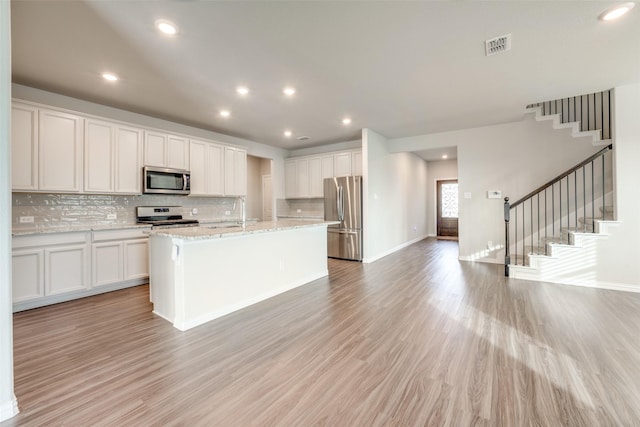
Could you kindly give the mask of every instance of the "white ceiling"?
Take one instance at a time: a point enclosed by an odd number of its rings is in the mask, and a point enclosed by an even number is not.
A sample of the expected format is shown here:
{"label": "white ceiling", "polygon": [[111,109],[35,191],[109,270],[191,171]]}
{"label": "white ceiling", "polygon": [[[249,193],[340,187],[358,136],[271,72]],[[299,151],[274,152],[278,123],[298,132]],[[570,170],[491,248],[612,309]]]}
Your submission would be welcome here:
{"label": "white ceiling", "polygon": [[[555,1],[357,2],[302,1],[290,2],[136,1],[12,1],[12,61],[14,82],[289,149],[359,139],[363,127],[393,138],[510,122],[521,119],[525,104],[592,92],[640,81],[640,6],[617,22],[605,23],[596,18],[612,2]],[[484,56],[484,40],[511,33],[513,50],[489,57]],[[177,23],[180,33],[174,37],[161,36],[153,26],[160,17]],[[108,69],[122,77],[115,85],[103,81],[99,75]],[[283,86],[294,85],[298,92],[291,100],[282,96]],[[243,98],[234,91],[239,84],[247,85],[252,93]],[[222,107],[231,110],[232,116],[226,120],[216,115]],[[347,115],[354,120],[347,128],[340,121]],[[295,133],[290,140],[282,136],[287,127]],[[294,138],[304,134],[311,138],[303,143]]]}

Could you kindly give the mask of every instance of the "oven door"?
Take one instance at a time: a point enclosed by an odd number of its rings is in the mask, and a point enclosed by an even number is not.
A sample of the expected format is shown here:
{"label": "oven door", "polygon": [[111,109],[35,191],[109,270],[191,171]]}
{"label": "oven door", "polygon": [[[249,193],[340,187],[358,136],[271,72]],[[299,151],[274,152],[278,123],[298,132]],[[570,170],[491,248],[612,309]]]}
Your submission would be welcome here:
{"label": "oven door", "polygon": [[173,194],[188,195],[190,192],[190,171],[175,169],[152,167],[147,166],[143,168],[143,194]]}

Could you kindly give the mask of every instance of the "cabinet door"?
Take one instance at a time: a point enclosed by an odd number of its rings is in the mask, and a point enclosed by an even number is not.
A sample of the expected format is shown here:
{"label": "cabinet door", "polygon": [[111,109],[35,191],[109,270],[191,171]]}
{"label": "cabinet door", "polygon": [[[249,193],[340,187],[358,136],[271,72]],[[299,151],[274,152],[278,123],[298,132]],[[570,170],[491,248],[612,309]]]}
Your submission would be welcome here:
{"label": "cabinet door", "polygon": [[145,149],[144,162],[145,165],[150,166],[166,167],[167,165],[166,151],[167,141],[167,135],[150,131],[146,131],[145,136],[144,151]]}
{"label": "cabinet door", "polygon": [[36,190],[38,186],[38,114],[37,108],[25,105],[17,104],[13,104],[11,116],[11,154],[12,176],[12,190]]}
{"label": "cabinet door", "polygon": [[338,153],[334,155],[334,176],[336,177],[347,176],[351,175],[351,152],[345,152],[343,153]]}
{"label": "cabinet door", "polygon": [[82,190],[82,121],[80,117],[60,112],[41,109],[39,113],[39,145],[39,189],[55,192],[78,192]]}
{"label": "cabinet door", "polygon": [[88,289],[88,269],[89,265],[87,245],[82,245],[74,245],[45,248],[45,295],[54,295],[74,291]]}
{"label": "cabinet door", "polygon": [[297,165],[295,160],[285,160],[285,198],[293,198],[297,197]]}
{"label": "cabinet door", "polygon": [[140,194],[142,190],[141,186],[142,178],[142,170],[143,162],[142,157],[143,149],[142,131],[141,129],[117,126],[114,132],[115,142],[115,183],[114,192],[128,194]]}
{"label": "cabinet door", "polygon": [[322,162],[322,158],[320,157],[309,158],[309,197],[315,198],[319,198],[323,197],[323,185]]}
{"label": "cabinet door", "polygon": [[190,158],[191,186],[191,195],[208,195],[207,180],[207,164],[208,166],[207,157],[207,151],[208,143],[202,141],[190,140]]}
{"label": "cabinet door", "polygon": [[93,278],[92,285],[95,287],[119,282],[123,280],[123,246],[122,242],[107,242],[105,243],[96,243],[92,245],[92,262]]}
{"label": "cabinet door", "polygon": [[236,149],[235,154],[234,162],[235,166],[234,174],[236,195],[245,196],[247,195],[247,154],[246,150]]}
{"label": "cabinet door", "polygon": [[296,176],[297,184],[297,196],[303,198],[309,198],[309,159],[297,159],[297,172]]}
{"label": "cabinet door", "polygon": [[322,176],[323,180],[327,178],[333,178],[334,176],[334,172],[333,155],[325,155],[327,156],[322,156]]}
{"label": "cabinet door", "polygon": [[114,175],[113,177],[114,162],[113,126],[108,123],[92,120],[86,120],[85,125],[85,139],[84,154],[85,158],[84,179],[84,192],[101,192],[106,193],[113,192],[114,188]]}
{"label": "cabinet door", "polygon": [[362,166],[363,161],[362,152],[361,150],[357,150],[352,152],[352,175],[357,176],[361,176],[362,174]]}
{"label": "cabinet door", "polygon": [[26,249],[22,250],[13,250],[12,257],[12,280],[13,302],[20,302],[42,297],[44,296],[44,253],[42,249]]}
{"label": "cabinet door", "polygon": [[141,278],[145,278],[149,276],[149,260],[148,238],[140,239],[124,241],[124,279],[127,280]]}
{"label": "cabinet door", "polygon": [[222,146],[214,144],[208,144],[207,148],[208,170],[208,176],[207,180],[208,184],[208,194],[211,195],[220,196],[224,195],[225,178],[224,165],[224,149]]}
{"label": "cabinet door", "polygon": [[189,145],[187,139],[175,136],[168,136],[167,143],[167,167],[188,170],[189,168]]}

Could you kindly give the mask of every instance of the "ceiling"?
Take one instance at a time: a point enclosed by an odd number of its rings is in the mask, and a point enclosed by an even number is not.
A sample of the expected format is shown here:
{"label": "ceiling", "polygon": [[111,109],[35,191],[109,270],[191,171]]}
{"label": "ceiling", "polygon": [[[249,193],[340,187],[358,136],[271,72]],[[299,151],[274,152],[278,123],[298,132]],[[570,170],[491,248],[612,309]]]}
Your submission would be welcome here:
{"label": "ceiling", "polygon": [[[369,128],[391,139],[521,120],[524,107],[530,103],[598,91],[640,81],[640,6],[617,22],[601,22],[596,18],[611,2],[544,1],[368,2],[328,1],[258,2],[168,1],[55,1],[15,0],[11,2],[13,82],[288,149],[308,147],[361,138],[361,128]],[[484,53],[484,40],[512,33],[512,50],[488,57]],[[159,34],[153,24],[158,19],[168,19],[179,27],[177,36]],[[100,77],[105,70],[118,74],[120,81],[111,84]],[[284,96],[281,89],[289,84],[298,90],[292,98]],[[245,97],[235,93],[239,84],[251,88]],[[230,118],[219,117],[220,109],[231,110]],[[341,121],[348,116],[353,122],[346,127]],[[293,132],[291,139],[283,136],[285,128]],[[303,135],[310,139],[297,141]]]}

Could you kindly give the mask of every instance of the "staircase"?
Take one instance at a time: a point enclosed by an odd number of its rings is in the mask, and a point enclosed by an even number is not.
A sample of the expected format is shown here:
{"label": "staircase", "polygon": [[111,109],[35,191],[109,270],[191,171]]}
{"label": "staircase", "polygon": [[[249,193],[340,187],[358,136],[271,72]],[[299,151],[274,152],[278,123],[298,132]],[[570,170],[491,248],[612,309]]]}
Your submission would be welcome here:
{"label": "staircase", "polygon": [[505,275],[514,278],[588,286],[593,286],[596,280],[598,240],[607,238],[609,227],[614,224],[612,143],[611,116],[611,90],[598,93],[529,105],[526,112],[534,114],[537,121],[550,121],[555,129],[570,129],[572,137],[585,139],[596,147],[602,147],[599,151],[555,178],[513,203],[505,198],[504,214],[505,224]]}

